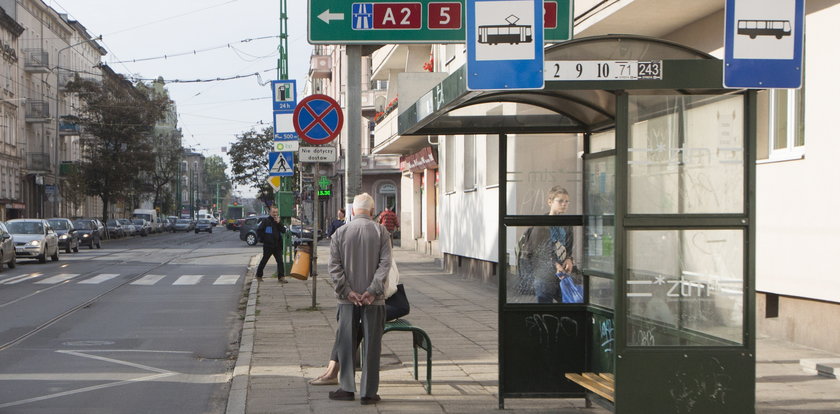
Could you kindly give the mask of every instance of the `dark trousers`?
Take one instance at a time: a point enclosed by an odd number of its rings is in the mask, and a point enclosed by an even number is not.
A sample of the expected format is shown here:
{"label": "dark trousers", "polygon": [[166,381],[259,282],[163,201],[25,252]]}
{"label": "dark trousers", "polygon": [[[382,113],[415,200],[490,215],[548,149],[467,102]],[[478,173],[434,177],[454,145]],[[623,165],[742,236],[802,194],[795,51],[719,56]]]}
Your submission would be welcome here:
{"label": "dark trousers", "polygon": [[269,244],[263,244],[263,255],[256,272],[256,277],[260,278],[263,277],[264,268],[272,255],[277,263],[278,269],[277,273],[279,277],[283,277],[285,268],[282,255],[282,247],[277,245]]}
{"label": "dark trousers", "polygon": [[341,390],[352,392],[356,391],[355,381],[354,352],[359,336],[364,337],[364,358],[361,364],[362,372],[360,390],[362,397],[373,397],[378,393],[381,345],[381,340],[384,329],[385,317],[385,305],[368,305],[360,307],[361,315],[360,321],[354,317],[354,305],[346,304],[338,304],[339,318],[337,337],[337,353],[340,370],[339,381]]}

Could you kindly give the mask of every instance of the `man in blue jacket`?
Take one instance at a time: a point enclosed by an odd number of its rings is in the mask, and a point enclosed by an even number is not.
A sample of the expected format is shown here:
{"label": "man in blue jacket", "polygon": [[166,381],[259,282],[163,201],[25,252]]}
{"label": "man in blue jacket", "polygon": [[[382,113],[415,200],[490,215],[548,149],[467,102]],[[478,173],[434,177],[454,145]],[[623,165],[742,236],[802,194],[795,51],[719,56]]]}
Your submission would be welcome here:
{"label": "man in blue jacket", "polygon": [[284,272],[285,268],[282,255],[283,246],[283,242],[281,234],[286,232],[286,227],[281,223],[278,209],[275,205],[270,208],[270,216],[262,220],[258,227],[257,232],[263,244],[263,255],[256,272],[256,279],[262,280],[264,269],[270,257],[274,256],[278,266],[277,274],[279,283],[287,283]]}

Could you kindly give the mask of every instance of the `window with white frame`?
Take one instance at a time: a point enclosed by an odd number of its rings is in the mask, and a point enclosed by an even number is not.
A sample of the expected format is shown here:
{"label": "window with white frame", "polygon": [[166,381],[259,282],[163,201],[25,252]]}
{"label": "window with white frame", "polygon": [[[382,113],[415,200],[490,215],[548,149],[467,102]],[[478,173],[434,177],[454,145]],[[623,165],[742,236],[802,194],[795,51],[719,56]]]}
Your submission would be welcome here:
{"label": "window with white frame", "polygon": [[465,135],[463,139],[464,143],[463,159],[464,163],[463,167],[463,190],[474,190],[476,187],[476,158],[475,135]]}
{"label": "window with white frame", "polygon": [[457,170],[455,160],[455,140],[453,135],[448,135],[444,137],[444,171],[445,193],[450,193],[455,192],[455,174]]}
{"label": "window with white frame", "polygon": [[769,161],[799,159],[803,157],[805,148],[804,121],[804,88],[798,89],[782,89],[770,90],[768,99],[769,113],[768,137],[769,151]]}

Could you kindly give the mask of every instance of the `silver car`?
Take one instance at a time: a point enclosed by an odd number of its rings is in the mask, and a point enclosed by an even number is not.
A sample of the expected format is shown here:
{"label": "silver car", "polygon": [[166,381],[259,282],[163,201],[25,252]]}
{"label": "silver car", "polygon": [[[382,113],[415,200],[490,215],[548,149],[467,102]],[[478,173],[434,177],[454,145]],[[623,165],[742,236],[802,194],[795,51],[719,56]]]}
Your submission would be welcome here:
{"label": "silver car", "polygon": [[4,224],[0,222],[0,272],[2,269],[3,264],[8,264],[8,268],[16,268],[16,256],[14,244],[14,239],[8,231]]}
{"label": "silver car", "polygon": [[58,261],[59,259],[58,236],[46,220],[40,219],[15,219],[7,222],[6,227],[14,239],[15,244],[16,256],[22,258],[33,258],[38,260],[42,263],[46,262],[46,257],[50,256],[51,260]]}

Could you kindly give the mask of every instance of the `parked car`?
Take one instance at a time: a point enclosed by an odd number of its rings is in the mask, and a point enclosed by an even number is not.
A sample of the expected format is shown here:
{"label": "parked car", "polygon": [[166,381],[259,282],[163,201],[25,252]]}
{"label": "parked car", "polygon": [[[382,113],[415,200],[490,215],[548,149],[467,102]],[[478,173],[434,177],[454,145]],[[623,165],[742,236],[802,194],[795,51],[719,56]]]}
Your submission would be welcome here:
{"label": "parked car", "polygon": [[187,232],[193,229],[193,225],[191,220],[187,219],[177,219],[174,226],[173,231],[173,232],[182,231],[187,231]]}
{"label": "parked car", "polygon": [[66,253],[77,252],[79,251],[79,239],[72,222],[68,219],[64,218],[52,218],[47,220],[50,225],[58,236],[59,248],[64,250]]}
{"label": "parked car", "polygon": [[117,219],[123,227],[127,236],[135,236],[139,235],[139,233],[136,226],[128,219]]}
{"label": "parked car", "polygon": [[194,230],[197,235],[200,232],[205,231],[212,234],[213,226],[209,219],[200,219],[196,222]]}
{"label": "parked car", "polygon": [[7,222],[6,226],[9,232],[15,240],[15,249],[17,257],[36,259],[42,263],[46,262],[46,257],[50,256],[51,260],[55,261],[59,261],[59,254],[58,237],[47,221],[42,219],[15,219]]}
{"label": "parked car", "polygon": [[123,227],[120,221],[116,219],[108,219],[106,225],[107,231],[110,238],[120,238],[126,236],[126,231]]}
{"label": "parked car", "polygon": [[99,235],[99,240],[108,239],[109,237],[108,230],[106,225],[100,220],[96,218],[83,218],[83,220],[89,220],[93,222],[97,231]]}
{"label": "parked car", "polygon": [[16,256],[14,243],[14,239],[2,222],[0,222],[0,271],[2,271],[2,265],[7,264],[9,268],[16,268]]}
{"label": "parked car", "polygon": [[251,216],[241,220],[239,227],[239,232],[240,240],[245,241],[248,246],[254,246],[260,242],[259,236],[257,233],[257,229],[261,220],[264,218],[269,217],[268,215],[263,215],[261,216]]}
{"label": "parked car", "polygon": [[95,248],[101,248],[101,237],[94,221],[89,219],[80,219],[78,220],[72,221],[79,239],[79,245],[87,245],[91,249]]}
{"label": "parked car", "polygon": [[145,237],[153,232],[153,229],[151,223],[144,219],[135,219],[131,221],[137,229],[138,234],[143,237]]}

